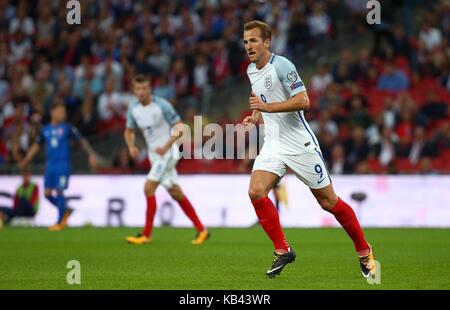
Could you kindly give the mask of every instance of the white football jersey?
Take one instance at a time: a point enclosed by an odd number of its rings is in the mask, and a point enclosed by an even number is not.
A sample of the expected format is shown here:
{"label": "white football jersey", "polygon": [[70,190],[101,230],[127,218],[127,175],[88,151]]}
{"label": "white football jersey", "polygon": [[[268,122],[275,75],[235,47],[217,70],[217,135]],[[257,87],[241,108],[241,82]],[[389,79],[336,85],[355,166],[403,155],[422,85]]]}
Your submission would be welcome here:
{"label": "white football jersey", "polygon": [[[262,113],[265,131],[264,148],[269,148],[281,154],[299,154],[309,150],[320,150],[317,139],[304,118],[303,110],[298,112]],[[266,103],[272,103],[284,101],[301,92],[305,92],[306,88],[299,75],[294,64],[284,57],[278,55],[272,54],[267,64],[262,69],[257,69],[255,64],[251,63],[248,67],[247,72],[253,92],[262,99]]]}
{"label": "white football jersey", "polygon": [[[127,114],[127,122],[126,127],[133,129],[140,128],[143,133],[148,149],[149,155],[156,154],[155,152],[156,148],[164,146],[169,140],[171,136],[172,127],[181,120],[179,115],[168,101],[163,98],[155,96],[152,96],[152,102],[146,106],[140,104],[137,98],[130,103]],[[178,145],[174,142],[171,152],[173,158],[179,156],[179,150]]]}

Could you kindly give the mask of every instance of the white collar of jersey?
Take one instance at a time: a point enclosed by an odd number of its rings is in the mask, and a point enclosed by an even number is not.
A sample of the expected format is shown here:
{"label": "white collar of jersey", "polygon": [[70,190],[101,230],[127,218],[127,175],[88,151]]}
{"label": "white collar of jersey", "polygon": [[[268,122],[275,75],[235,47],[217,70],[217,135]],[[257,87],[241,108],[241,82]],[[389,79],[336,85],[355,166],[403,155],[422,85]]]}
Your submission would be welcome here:
{"label": "white collar of jersey", "polygon": [[257,68],[256,63],[254,67],[256,71],[261,71],[265,69],[268,65],[273,63],[273,59],[274,59],[276,55],[273,53],[272,52],[267,63],[260,69]]}

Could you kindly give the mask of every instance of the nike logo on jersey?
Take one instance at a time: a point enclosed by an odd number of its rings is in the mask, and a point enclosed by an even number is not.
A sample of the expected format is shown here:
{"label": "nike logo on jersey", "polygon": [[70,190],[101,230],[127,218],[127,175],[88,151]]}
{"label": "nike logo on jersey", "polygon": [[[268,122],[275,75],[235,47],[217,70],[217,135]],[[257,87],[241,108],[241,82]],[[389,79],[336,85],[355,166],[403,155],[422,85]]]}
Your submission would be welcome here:
{"label": "nike logo on jersey", "polygon": [[318,181],[318,184],[321,184],[325,179],[324,177],[323,179]]}

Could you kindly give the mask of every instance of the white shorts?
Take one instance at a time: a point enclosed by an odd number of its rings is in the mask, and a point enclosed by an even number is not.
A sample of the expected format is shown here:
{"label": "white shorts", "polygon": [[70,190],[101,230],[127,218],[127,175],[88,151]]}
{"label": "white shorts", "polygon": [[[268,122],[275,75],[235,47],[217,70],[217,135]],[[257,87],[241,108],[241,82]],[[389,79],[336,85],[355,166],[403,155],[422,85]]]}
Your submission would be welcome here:
{"label": "white shorts", "polygon": [[174,159],[170,154],[166,154],[165,156],[161,156],[156,154],[150,154],[149,158],[151,162],[151,169],[148,174],[147,179],[153,181],[158,182],[167,189],[171,189],[173,186],[178,185],[178,174],[176,170],[176,166],[178,162],[178,159]]}
{"label": "white shorts", "polygon": [[296,155],[280,154],[270,149],[263,148],[255,160],[253,168],[253,171],[260,170],[271,172],[277,175],[281,178],[286,174],[287,168],[291,169],[299,179],[311,189],[318,189],[323,188],[331,184],[331,180],[321,153],[317,148],[315,150]]}

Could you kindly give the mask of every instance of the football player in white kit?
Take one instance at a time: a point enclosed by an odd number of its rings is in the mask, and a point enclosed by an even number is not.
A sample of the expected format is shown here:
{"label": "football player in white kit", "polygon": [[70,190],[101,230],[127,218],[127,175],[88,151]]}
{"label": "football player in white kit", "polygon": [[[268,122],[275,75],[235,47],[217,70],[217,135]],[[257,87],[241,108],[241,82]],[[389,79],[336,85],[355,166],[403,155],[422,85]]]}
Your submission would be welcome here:
{"label": "football player in white kit", "polygon": [[165,99],[152,95],[150,81],[145,76],[139,75],[133,79],[133,90],[137,99],[130,104],[128,108],[126,129],[124,135],[131,158],[137,158],[139,151],[135,144],[135,129],[139,128],[142,132],[146,142],[150,161],[152,165],[144,187],[147,203],[146,220],[144,230],[135,237],[126,237],[127,242],[134,244],[143,244],[151,242],[154,216],[156,212],[156,203],[155,192],[160,184],[166,188],[173,199],[177,201],[185,213],[194,225],[197,231],[197,237],[190,243],[198,245],[203,243],[209,238],[210,234],[199,219],[193,207],[179,186],[176,168],[180,153],[176,140],[180,137],[173,129],[175,125],[182,123],[180,117],[171,104]]}
{"label": "football player in white kit", "polygon": [[264,144],[254,163],[249,189],[249,195],[261,225],[274,244],[275,256],[271,265],[265,274],[270,278],[279,274],[288,263],[295,261],[296,254],[287,242],[281,227],[278,215],[272,201],[267,197],[270,191],[286,173],[289,167],[301,181],[308,186],[322,208],[333,214],[352,240],[359,257],[361,270],[364,277],[374,277],[376,272],[374,258],[371,247],[366,241],[355,214],[350,206],[335,194],[318,142],[304,117],[304,111],[309,109],[310,104],[306,89],[293,63],[284,57],[270,53],[271,29],[265,22],[253,21],[244,25],[244,45],[251,63],[248,67],[247,73],[251,83],[252,93],[249,99],[250,108],[254,112],[243,120],[244,125],[264,122],[265,136]]}

